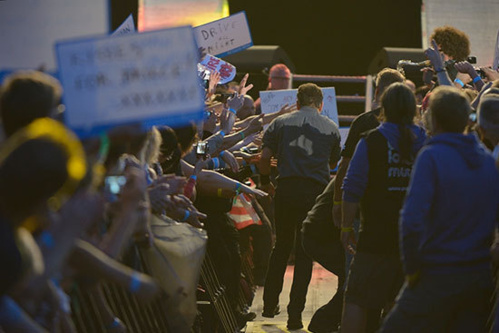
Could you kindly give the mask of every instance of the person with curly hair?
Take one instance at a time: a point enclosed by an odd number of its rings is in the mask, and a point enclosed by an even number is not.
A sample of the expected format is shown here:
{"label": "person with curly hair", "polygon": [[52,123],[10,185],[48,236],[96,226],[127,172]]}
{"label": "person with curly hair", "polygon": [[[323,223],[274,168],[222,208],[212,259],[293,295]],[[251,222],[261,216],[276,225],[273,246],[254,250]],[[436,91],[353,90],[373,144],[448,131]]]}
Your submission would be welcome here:
{"label": "person with curly hair", "polygon": [[457,62],[466,60],[470,53],[470,41],[468,35],[454,27],[445,25],[447,26],[438,27],[434,30],[429,40],[435,40],[439,47],[439,51],[444,54],[444,61],[453,60],[457,61]]}

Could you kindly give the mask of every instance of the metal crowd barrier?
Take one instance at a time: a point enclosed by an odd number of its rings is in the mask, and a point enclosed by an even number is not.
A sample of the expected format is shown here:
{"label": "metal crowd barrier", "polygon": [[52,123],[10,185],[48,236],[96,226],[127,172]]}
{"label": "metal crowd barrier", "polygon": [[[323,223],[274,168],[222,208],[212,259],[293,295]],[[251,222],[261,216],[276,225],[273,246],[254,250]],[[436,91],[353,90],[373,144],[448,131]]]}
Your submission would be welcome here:
{"label": "metal crowd barrier", "polygon": [[[230,333],[239,332],[239,326],[235,316],[234,309],[231,308],[225,286],[220,281],[217,276],[213,262],[208,251],[202,266],[200,280],[200,284],[206,293],[204,299],[198,299],[198,309],[201,313],[202,328],[201,332],[217,332]],[[243,275],[247,278],[248,286],[254,294],[255,289],[252,272],[253,266],[251,259],[251,253],[246,252],[241,255],[241,270]],[[252,303],[247,301],[247,290],[244,290],[240,284],[236,302],[233,302],[243,311],[248,310]]]}
{"label": "metal crowd barrier", "polygon": [[[138,299],[126,289],[113,283],[101,283],[99,287],[101,295],[103,295],[113,314],[120,319],[127,328],[127,332],[134,333],[140,333],[171,332],[168,323],[168,314],[165,305],[161,299],[153,301],[147,304],[139,303]],[[96,293],[87,292],[77,284],[70,295],[71,300],[72,316],[77,332],[82,333],[106,333],[110,331],[110,323],[105,323],[101,315],[98,310]],[[147,272],[144,268],[142,259],[137,253],[137,261],[140,267],[133,267],[136,269],[147,274]]]}

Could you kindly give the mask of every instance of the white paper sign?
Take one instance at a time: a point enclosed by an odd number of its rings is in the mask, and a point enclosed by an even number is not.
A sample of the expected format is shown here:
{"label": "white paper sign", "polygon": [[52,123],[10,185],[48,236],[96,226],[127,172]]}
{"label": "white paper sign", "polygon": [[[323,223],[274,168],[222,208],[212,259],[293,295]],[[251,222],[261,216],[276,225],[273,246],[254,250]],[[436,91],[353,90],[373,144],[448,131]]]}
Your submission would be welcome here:
{"label": "white paper sign", "polygon": [[111,35],[112,36],[119,36],[125,34],[133,33],[137,31],[136,30],[132,14],[130,14],[125,20]]}
{"label": "white paper sign", "polygon": [[220,79],[219,84],[225,84],[231,81],[235,78],[236,72],[236,67],[231,64],[223,60],[208,54],[202,59],[201,63],[210,73],[215,71],[220,74]]}
{"label": "white paper sign", "polygon": [[194,34],[199,47],[205,48],[206,53],[221,57],[241,51],[253,45],[248,23],[245,12],[243,11],[225,18],[202,25],[194,28]]}
{"label": "white paper sign", "polygon": [[184,124],[192,120],[203,119],[204,93],[197,74],[198,51],[190,25],[176,28],[136,34],[127,34],[122,36],[62,42],[55,45],[59,66],[60,79],[64,89],[64,100],[67,109],[66,116],[67,124],[81,136],[93,135],[108,128],[119,124],[139,122],[147,127],[160,124],[175,126]]}
{"label": "white paper sign", "polygon": [[[291,105],[296,103],[296,99],[297,89],[292,89],[288,90],[260,91],[261,105],[261,109],[263,114],[277,112],[286,104]],[[327,88],[321,88],[323,95],[323,108],[321,114],[327,117],[333,121],[339,126],[337,107],[335,91],[335,87],[329,87]]]}

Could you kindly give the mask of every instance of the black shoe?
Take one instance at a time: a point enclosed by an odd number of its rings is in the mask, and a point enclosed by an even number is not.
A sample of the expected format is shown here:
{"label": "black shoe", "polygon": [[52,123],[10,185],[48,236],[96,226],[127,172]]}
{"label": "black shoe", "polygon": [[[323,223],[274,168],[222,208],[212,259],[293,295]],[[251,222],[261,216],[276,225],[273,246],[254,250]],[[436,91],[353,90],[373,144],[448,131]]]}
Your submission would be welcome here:
{"label": "black shoe", "polygon": [[253,321],[256,317],[256,313],[254,312],[246,312],[248,313],[244,313],[243,316],[244,320],[249,321]]}
{"label": "black shoe", "polygon": [[268,318],[274,318],[275,316],[280,314],[280,307],[278,304],[274,309],[273,311],[268,311],[264,309],[263,313],[262,311],[262,316]]}
{"label": "black shoe", "polygon": [[289,318],[287,322],[287,328],[290,330],[297,330],[303,328],[303,324],[301,318]]}
{"label": "black shoe", "polygon": [[256,314],[253,312],[241,313],[243,312],[236,312],[236,318],[238,326],[238,327],[240,330],[245,327],[247,322],[250,321],[254,320],[256,318]]}

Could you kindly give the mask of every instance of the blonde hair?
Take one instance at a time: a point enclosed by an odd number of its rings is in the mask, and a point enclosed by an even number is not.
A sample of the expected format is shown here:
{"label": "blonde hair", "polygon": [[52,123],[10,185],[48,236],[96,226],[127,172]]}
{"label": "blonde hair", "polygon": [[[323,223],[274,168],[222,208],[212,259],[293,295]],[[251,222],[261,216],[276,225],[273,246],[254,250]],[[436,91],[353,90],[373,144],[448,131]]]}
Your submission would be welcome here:
{"label": "blonde hair", "polygon": [[162,143],[162,138],[160,133],[155,126],[148,132],[146,140],[139,154],[139,159],[142,164],[147,163],[149,166],[157,162],[159,157],[160,151],[160,147]]}

